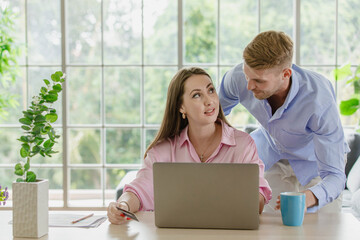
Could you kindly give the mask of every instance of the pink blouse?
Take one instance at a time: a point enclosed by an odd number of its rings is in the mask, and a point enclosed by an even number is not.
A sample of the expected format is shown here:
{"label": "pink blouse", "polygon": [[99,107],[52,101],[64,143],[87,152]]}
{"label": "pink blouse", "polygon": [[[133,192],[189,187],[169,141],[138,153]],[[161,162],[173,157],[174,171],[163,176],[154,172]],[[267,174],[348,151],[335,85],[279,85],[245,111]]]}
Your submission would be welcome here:
{"label": "pink blouse", "polygon": [[[201,163],[200,159],[189,139],[188,134],[188,126],[182,130],[179,136],[161,142],[148,151],[142,167],[137,174],[136,178],[129,184],[125,185],[124,191],[129,191],[134,193],[140,200],[140,210],[154,210],[153,173],[152,164],[155,162],[190,162]],[[206,163],[255,163],[259,165],[259,192],[264,196],[266,204],[272,198],[271,189],[264,177],[264,165],[257,153],[256,146],[253,139],[246,133],[229,126],[221,121],[222,125],[222,136],[220,144],[210,157],[206,161]]]}

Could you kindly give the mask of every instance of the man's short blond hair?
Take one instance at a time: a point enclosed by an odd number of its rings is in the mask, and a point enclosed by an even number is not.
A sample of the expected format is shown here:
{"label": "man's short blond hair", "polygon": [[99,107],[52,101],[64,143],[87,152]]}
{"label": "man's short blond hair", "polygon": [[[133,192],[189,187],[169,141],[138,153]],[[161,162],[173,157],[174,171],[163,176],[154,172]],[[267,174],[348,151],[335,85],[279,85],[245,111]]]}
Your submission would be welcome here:
{"label": "man's short blond hair", "polygon": [[243,53],[243,58],[246,64],[251,68],[258,70],[268,69],[276,67],[291,67],[292,60],[293,54],[293,43],[291,39],[288,35],[283,32],[277,31],[267,31],[259,34],[248,44]]}

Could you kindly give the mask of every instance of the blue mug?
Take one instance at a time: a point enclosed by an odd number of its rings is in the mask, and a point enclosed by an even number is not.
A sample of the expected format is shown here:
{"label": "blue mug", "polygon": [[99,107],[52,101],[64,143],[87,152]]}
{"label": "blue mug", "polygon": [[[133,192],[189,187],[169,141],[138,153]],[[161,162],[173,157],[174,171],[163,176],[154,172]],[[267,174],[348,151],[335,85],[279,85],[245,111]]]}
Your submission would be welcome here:
{"label": "blue mug", "polygon": [[306,203],[305,198],[305,193],[299,192],[284,192],[280,194],[280,196],[281,212],[283,224],[287,226],[302,226],[305,211],[305,207]]}

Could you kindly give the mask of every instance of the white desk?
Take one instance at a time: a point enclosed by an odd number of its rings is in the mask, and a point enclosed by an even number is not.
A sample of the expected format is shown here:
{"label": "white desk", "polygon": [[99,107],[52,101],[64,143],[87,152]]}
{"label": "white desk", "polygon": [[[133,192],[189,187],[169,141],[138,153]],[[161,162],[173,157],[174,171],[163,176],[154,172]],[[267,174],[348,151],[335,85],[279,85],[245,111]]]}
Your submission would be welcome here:
{"label": "white desk", "polygon": [[[260,216],[260,226],[258,230],[225,230],[203,229],[173,229],[157,228],[154,224],[154,214],[151,212],[141,212],[136,214],[141,222],[130,221],[124,225],[112,225],[107,221],[97,228],[90,229],[72,228],[49,228],[49,234],[39,239],[42,240],[65,240],[80,239],[93,240],[128,239],[137,240],[142,239],[146,240],[159,239],[186,239],[226,239],[284,239],[288,240],[295,239],[327,239],[345,240],[352,239],[360,240],[360,223],[351,213],[329,214],[306,214],[303,225],[299,227],[289,227],[283,225],[280,214],[267,214],[265,213]],[[12,225],[7,224],[12,217],[12,211],[0,211],[0,240],[6,240],[13,239],[12,232]],[[106,214],[106,212],[93,212],[99,215]],[[85,214],[89,212],[79,212]],[[19,240],[19,238],[14,238],[14,240]]]}

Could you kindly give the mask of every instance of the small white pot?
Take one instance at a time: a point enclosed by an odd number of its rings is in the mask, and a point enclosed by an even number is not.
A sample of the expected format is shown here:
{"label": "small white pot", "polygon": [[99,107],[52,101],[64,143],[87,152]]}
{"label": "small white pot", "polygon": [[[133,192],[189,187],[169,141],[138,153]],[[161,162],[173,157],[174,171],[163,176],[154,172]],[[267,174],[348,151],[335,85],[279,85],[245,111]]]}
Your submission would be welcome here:
{"label": "small white pot", "polygon": [[35,182],[13,182],[12,186],[13,212],[13,237],[25,237],[40,238],[48,233],[48,194],[49,184],[48,180],[39,179]]}

